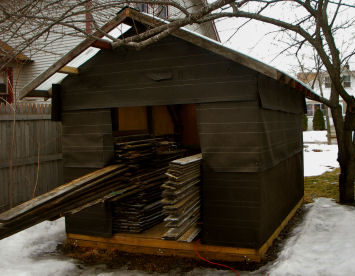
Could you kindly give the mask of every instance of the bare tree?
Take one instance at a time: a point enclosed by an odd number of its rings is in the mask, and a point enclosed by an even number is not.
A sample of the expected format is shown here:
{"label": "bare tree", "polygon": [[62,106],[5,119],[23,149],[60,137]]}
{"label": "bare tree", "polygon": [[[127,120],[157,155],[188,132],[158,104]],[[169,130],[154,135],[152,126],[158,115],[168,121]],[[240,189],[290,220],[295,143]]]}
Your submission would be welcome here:
{"label": "bare tree", "polygon": [[[316,86],[319,90],[321,98],[325,98],[323,90],[324,80],[326,73],[323,69],[321,61],[317,53],[313,50],[310,55],[300,55],[297,51],[296,56],[298,66],[295,67],[294,75],[297,75],[298,79],[307,84],[314,90]],[[324,109],[326,119],[327,133],[327,142],[329,146],[331,143],[331,130],[329,113],[329,109],[326,105]],[[306,63],[310,63],[309,65]]]}
{"label": "bare tree", "polygon": [[[15,41],[14,50],[3,53],[3,66],[16,55],[31,48],[39,38],[47,38],[51,32],[60,32],[57,27],[62,27],[64,31],[62,35],[89,37],[101,40],[103,36],[108,37],[113,48],[125,46],[139,49],[165,37],[180,27],[192,24],[199,24],[223,18],[243,18],[248,22],[257,21],[273,25],[279,28],[281,32],[294,39],[294,43],[288,46],[286,50],[293,50],[296,54],[302,49],[309,47],[315,51],[332,82],[330,98],[321,97],[319,101],[329,107],[332,113],[338,142],[338,159],[341,170],[339,180],[340,202],[354,202],[355,152],[355,98],[344,89],[342,75],[342,65],[349,61],[355,54],[353,43],[347,43],[347,50],[345,56],[340,52],[341,44],[339,38],[344,30],[353,27],[355,22],[354,16],[343,16],[345,10],[354,10],[355,6],[351,0],[218,0],[198,6],[175,0],[124,0],[120,1],[98,0],[52,0],[18,1],[9,5],[10,1],[3,1],[0,5],[0,33],[6,34],[5,42]],[[109,11],[120,8],[125,5],[134,5],[138,4],[165,5],[172,7],[176,10],[177,16],[169,18],[167,24],[149,29],[143,33],[126,38],[121,37],[116,38],[101,30],[102,23],[110,17]],[[339,103],[341,97],[347,105],[344,117]],[[280,9],[287,12],[274,13]],[[89,23],[91,32],[85,27]],[[237,30],[241,26],[235,26]]]}

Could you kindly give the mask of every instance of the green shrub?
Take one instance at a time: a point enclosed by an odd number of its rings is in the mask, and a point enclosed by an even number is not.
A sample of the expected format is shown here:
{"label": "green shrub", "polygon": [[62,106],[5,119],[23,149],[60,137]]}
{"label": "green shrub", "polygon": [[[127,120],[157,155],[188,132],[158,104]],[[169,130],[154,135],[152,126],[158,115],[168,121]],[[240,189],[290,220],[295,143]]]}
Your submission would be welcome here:
{"label": "green shrub", "polygon": [[315,113],[314,112],[313,123],[313,129],[316,130],[325,130],[325,123],[323,113],[321,110],[322,109],[317,109]]}
{"label": "green shrub", "polygon": [[308,127],[308,118],[306,114],[303,114],[303,131],[307,131]]}

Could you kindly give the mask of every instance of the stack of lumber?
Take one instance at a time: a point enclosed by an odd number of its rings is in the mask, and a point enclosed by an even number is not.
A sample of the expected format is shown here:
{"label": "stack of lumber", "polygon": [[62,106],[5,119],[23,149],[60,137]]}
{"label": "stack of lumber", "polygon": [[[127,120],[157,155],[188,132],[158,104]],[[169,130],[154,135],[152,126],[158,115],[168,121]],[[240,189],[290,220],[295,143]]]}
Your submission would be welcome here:
{"label": "stack of lumber", "polygon": [[148,229],[162,222],[165,216],[162,211],[162,184],[167,180],[167,176],[165,174],[168,168],[169,160],[181,157],[184,151],[175,150],[170,152],[164,151],[158,152],[150,162],[150,164],[145,166],[145,167],[130,173],[130,181],[132,186],[136,186],[136,192],[131,196],[119,201],[115,202],[115,198],[111,199],[113,203],[113,233],[119,233],[123,232],[128,233],[139,233]]}
{"label": "stack of lumber", "polygon": [[115,161],[118,163],[126,164],[134,168],[138,168],[143,167],[155,156],[156,152],[157,144],[161,139],[157,138],[152,138],[148,136],[141,136],[134,135],[130,136],[126,136],[117,138],[115,142]]}
{"label": "stack of lumber", "polygon": [[59,217],[78,212],[83,209],[94,205],[98,203],[114,197],[116,200],[121,199],[131,194],[138,186],[124,180],[127,178],[125,175],[128,169],[126,165],[116,164],[101,169],[79,178],[61,186],[47,193],[41,195],[0,214],[0,239],[4,238],[43,221],[48,220],[55,219]]}
{"label": "stack of lumber", "polygon": [[139,233],[150,228],[163,221],[164,216],[162,212],[161,193],[161,186],[167,178],[164,174],[166,167],[152,171],[149,173],[145,173],[141,175],[134,177],[132,182],[137,183],[137,193],[122,200],[118,201],[113,204],[113,219],[112,224],[114,233],[126,232],[131,233]]}
{"label": "stack of lumber", "polygon": [[[170,229],[163,235],[163,239],[173,240],[177,240],[187,231],[191,232],[196,236],[199,231],[188,231],[192,228],[196,228],[196,223],[200,217],[200,186],[201,174],[200,169],[202,158],[202,154],[195,154],[197,155],[190,156],[172,161],[166,174],[168,176],[168,180],[162,186],[163,190],[163,212],[168,216],[164,219],[167,222],[166,227]],[[191,239],[191,236],[186,238]]]}
{"label": "stack of lumber", "polygon": [[115,202],[114,197],[111,201],[113,202],[113,233],[125,232],[132,233],[139,233],[163,221],[164,215],[162,212],[162,194],[161,185],[167,180],[166,172],[170,161],[183,156],[186,150],[178,150],[175,143],[161,138],[154,138],[144,135],[133,135],[129,136],[118,137],[115,142],[115,159],[117,163],[123,163],[128,165],[130,169],[129,173],[131,185],[136,185],[136,192],[126,199]]}
{"label": "stack of lumber", "polygon": [[185,150],[181,149],[177,149],[176,143],[171,141],[164,140],[163,138],[154,138],[148,135],[132,135],[126,136],[117,137],[115,141],[115,163],[125,164],[134,169],[142,169],[150,167],[162,167],[163,164],[167,164],[171,161],[177,158],[177,156],[183,156]]}

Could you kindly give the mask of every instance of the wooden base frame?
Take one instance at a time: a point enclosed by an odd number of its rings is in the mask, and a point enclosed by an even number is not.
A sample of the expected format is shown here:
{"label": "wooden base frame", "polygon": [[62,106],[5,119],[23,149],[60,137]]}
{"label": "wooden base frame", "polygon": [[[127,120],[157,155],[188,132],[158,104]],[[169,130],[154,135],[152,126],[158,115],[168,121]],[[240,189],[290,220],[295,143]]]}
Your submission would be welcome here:
{"label": "wooden base frame", "polygon": [[[197,258],[194,251],[195,242],[186,242],[163,240],[160,238],[166,230],[162,223],[145,232],[140,234],[118,234],[110,238],[98,237],[77,234],[67,233],[67,243],[77,246],[110,249],[115,249],[126,252],[158,255],[165,256],[177,256],[182,257]],[[303,197],[296,205],[285,219],[264,244],[263,246],[258,249],[239,248],[235,247],[217,246],[201,244],[196,245],[198,252],[204,257],[212,260],[229,261],[249,261],[260,262],[264,257],[267,250],[283,229],[294,215],[299,207],[303,204]]]}

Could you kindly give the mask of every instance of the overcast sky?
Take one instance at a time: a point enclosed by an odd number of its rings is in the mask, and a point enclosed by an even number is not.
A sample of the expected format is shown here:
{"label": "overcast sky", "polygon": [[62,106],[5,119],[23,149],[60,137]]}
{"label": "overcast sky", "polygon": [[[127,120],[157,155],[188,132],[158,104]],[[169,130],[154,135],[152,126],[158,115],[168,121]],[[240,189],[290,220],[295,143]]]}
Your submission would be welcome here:
{"label": "overcast sky", "polygon": [[[277,57],[281,50],[284,49],[284,45],[277,41],[278,39],[283,40],[280,34],[276,38],[274,31],[279,30],[273,25],[252,21],[247,24],[235,34],[236,26],[240,25],[242,21],[239,19],[223,19],[216,22],[217,27],[222,43],[254,58],[258,59],[279,69],[291,74],[294,74],[297,65],[297,61],[294,55],[286,54]],[[302,8],[295,11],[273,7],[267,14],[274,17],[302,16]],[[355,24],[352,27],[340,34],[338,40],[342,40],[346,41],[355,40]],[[342,12],[340,19],[355,17],[355,7]],[[350,67],[355,71],[355,58],[353,57],[350,63]],[[350,4],[354,4],[355,0],[345,0],[342,2],[347,2]],[[339,48],[342,47],[341,43],[338,43]],[[354,49],[354,43],[352,48]]]}

